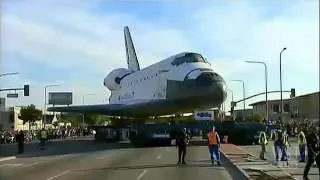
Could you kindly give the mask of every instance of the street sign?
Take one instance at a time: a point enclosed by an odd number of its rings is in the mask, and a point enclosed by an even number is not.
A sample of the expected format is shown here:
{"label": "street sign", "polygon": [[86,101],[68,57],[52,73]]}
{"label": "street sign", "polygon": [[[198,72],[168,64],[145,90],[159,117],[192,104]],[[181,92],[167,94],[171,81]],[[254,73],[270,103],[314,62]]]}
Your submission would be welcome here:
{"label": "street sign", "polygon": [[18,93],[8,93],[7,96],[7,98],[18,98]]}
{"label": "street sign", "polygon": [[213,110],[210,110],[206,111],[195,111],[194,114],[194,119],[197,120],[214,120],[214,112]]}
{"label": "street sign", "polygon": [[68,105],[72,104],[72,92],[49,92],[49,104],[58,105]]}

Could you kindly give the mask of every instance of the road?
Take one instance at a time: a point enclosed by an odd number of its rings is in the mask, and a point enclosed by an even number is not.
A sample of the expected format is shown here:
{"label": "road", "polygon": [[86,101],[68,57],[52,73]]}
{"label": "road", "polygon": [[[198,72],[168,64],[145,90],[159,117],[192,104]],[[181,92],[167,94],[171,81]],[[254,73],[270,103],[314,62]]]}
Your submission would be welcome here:
{"label": "road", "polygon": [[127,179],[146,180],[150,179],[154,180],[173,179],[177,180],[181,179],[185,180],[206,179],[235,179],[226,169],[224,163],[221,167],[215,166],[211,166],[208,160],[208,151],[206,146],[192,146],[188,147],[187,158],[187,165],[176,165],[177,159],[177,149],[173,147],[132,148],[127,145],[111,144],[101,144],[90,141],[82,141],[80,142],[68,142],[58,145],[49,145],[45,151],[35,152],[30,153],[15,159],[0,162],[0,179],[7,180],[15,180],[19,179],[28,180],[54,180],[58,179],[65,180],[82,180],[93,179],[97,180],[101,179],[116,180]]}

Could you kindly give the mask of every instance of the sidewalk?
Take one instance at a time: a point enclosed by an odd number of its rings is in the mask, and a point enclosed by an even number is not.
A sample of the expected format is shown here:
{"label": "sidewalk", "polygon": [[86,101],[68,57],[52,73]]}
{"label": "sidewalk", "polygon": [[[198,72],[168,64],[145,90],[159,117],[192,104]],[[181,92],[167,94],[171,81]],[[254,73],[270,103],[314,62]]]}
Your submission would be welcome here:
{"label": "sidewalk", "polygon": [[[288,151],[290,156],[288,157],[289,161],[289,166],[283,166],[283,164],[281,161],[277,166],[275,163],[275,155],[274,151],[273,142],[269,142],[268,146],[266,148],[266,152],[265,156],[267,159],[268,164],[272,165],[290,174],[295,178],[298,180],[302,180],[304,168],[305,168],[306,163],[302,163],[298,162],[299,160],[299,153],[298,148],[296,143],[291,143],[291,147],[289,147]],[[241,146],[243,149],[251,153],[257,159],[258,159],[261,148],[261,147],[257,145],[255,146]],[[319,180],[319,173],[318,168],[311,167],[310,171],[308,176],[310,180]]]}
{"label": "sidewalk", "polygon": [[230,162],[234,164],[239,170],[241,172],[249,179],[277,179],[296,180],[289,173],[285,172],[281,169],[268,163],[268,162],[257,159],[254,155],[242,148],[238,146],[231,144],[222,144],[221,146],[221,150],[222,152]]}

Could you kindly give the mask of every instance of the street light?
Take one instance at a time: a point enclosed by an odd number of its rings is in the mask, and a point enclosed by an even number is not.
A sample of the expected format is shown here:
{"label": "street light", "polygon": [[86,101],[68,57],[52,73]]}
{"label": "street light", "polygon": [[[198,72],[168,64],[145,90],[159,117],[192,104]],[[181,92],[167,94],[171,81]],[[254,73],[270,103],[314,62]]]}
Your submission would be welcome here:
{"label": "street light", "polygon": [[[94,94],[90,93],[92,94],[87,94],[83,95],[83,106],[85,103],[85,96],[96,95]],[[83,121],[82,125],[84,126],[84,121],[85,117],[84,116],[84,112],[83,114]]]}
{"label": "street light", "polygon": [[15,75],[20,73],[17,72],[11,72],[13,73],[8,73],[0,74],[0,77],[10,75]]}
{"label": "street light", "polygon": [[230,91],[232,95],[232,103],[234,101],[233,96],[233,91],[231,89],[227,89],[227,91]]}
{"label": "street light", "polygon": [[286,47],[284,47],[280,53],[280,95],[281,103],[280,114],[281,124],[283,124],[283,119],[282,115],[283,109],[283,105],[282,90],[282,62],[281,58],[282,54],[286,49]]}
{"label": "street light", "polygon": [[44,126],[45,121],[46,123],[46,107],[47,101],[46,103],[47,91],[48,86],[49,87],[60,86],[60,84],[49,84],[51,85],[46,85],[44,88],[45,92],[44,90],[45,96],[44,101],[45,101],[44,105],[45,103],[44,114],[44,118],[42,124],[43,128]]}
{"label": "street light", "polygon": [[243,88],[243,92],[244,106],[244,114],[245,112],[245,85],[243,80],[230,80],[233,81],[242,82]]}
{"label": "street light", "polygon": [[268,108],[268,94],[267,96],[268,92],[268,88],[267,77],[268,73],[267,75],[267,66],[265,62],[259,61],[244,61],[247,63],[252,63],[263,64],[265,68],[265,94],[266,92],[265,96],[266,106],[265,112],[266,118],[266,122],[268,122],[268,111],[269,113]]}

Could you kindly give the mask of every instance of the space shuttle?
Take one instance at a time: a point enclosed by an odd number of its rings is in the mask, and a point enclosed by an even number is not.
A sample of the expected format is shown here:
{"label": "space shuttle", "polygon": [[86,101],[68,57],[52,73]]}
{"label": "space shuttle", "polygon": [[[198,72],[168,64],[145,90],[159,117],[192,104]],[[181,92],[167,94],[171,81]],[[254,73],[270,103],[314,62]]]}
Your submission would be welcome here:
{"label": "space shuttle", "polygon": [[105,114],[103,115],[126,117],[143,117],[158,116],[182,113],[189,113],[196,110],[212,108],[220,106],[226,99],[226,84],[223,78],[213,70],[210,63],[199,53],[189,52],[184,52],[174,55],[142,69],[141,70],[130,33],[128,26],[124,27],[124,34],[127,64],[128,68],[118,68],[111,71],[104,79],[103,84],[111,93],[108,104],[71,106],[59,107],[50,107],[47,111],[61,112],[86,113]]}

